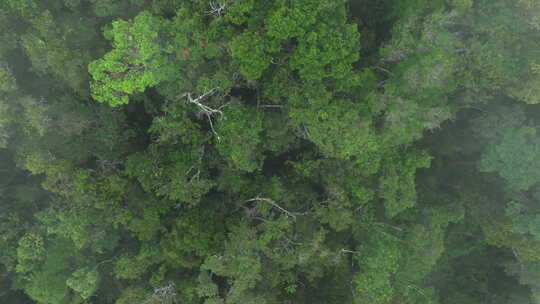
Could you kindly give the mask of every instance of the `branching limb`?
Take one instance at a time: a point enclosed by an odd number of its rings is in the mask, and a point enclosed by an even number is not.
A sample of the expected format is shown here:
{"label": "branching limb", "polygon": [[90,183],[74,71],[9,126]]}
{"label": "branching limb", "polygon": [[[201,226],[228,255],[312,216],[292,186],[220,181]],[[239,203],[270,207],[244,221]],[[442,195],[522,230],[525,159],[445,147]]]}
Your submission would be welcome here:
{"label": "branching limb", "polygon": [[210,1],[210,8],[205,12],[209,15],[213,15],[218,17],[224,14],[226,7],[225,3],[212,1],[211,3]]}
{"label": "branching limb", "polygon": [[218,88],[217,87],[212,89],[205,92],[197,97],[193,97],[191,92],[184,93],[175,97],[175,100],[179,100],[185,97],[187,98],[187,102],[194,104],[200,108],[202,112],[203,112],[208,115],[218,114],[222,115],[223,113],[222,111],[218,109],[214,109],[203,104],[201,102],[203,99],[215,93]]}
{"label": "branching limb", "polygon": [[215,130],[213,124],[212,117],[214,114],[223,115],[223,112],[221,111],[222,105],[219,109],[214,109],[201,103],[203,99],[215,93],[218,88],[214,88],[194,98],[190,92],[179,95],[175,99],[176,101],[185,97],[187,100],[187,102],[196,105],[200,109],[200,113],[206,116],[209,122],[212,131],[219,141],[220,139],[219,135]]}

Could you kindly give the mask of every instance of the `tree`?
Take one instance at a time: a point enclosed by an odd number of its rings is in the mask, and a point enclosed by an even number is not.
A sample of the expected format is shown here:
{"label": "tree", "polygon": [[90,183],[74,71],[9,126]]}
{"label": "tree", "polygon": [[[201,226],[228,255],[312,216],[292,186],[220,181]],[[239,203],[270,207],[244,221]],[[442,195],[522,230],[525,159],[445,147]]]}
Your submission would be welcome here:
{"label": "tree", "polygon": [[414,151],[401,153],[396,151],[394,155],[384,159],[389,160],[384,163],[379,187],[381,191],[380,197],[385,201],[385,210],[387,217],[392,218],[405,210],[412,207],[416,204],[417,195],[416,194],[415,175],[417,168],[428,168],[430,164],[430,156],[420,152]]}
{"label": "tree", "polygon": [[145,153],[137,153],[130,156],[127,161],[126,166],[126,172],[129,176],[138,180],[144,190],[149,193],[175,201],[197,204],[204,195],[212,188],[213,182],[206,177],[207,172],[203,166],[203,161],[204,153],[203,146],[197,147],[189,147],[193,150],[184,151],[178,150],[174,151],[172,147],[159,147],[155,144]]}
{"label": "tree", "polygon": [[162,18],[153,15],[149,12],[142,12],[131,21],[120,20],[113,22],[112,27],[104,33],[107,38],[113,41],[113,49],[102,58],[92,62],[88,67],[94,81],[92,85],[92,95],[97,101],[109,103],[112,107],[128,103],[130,95],[142,92],[147,88],[156,85],[165,80],[177,78],[178,73],[167,55],[173,53],[173,46],[169,43],[162,44],[161,41],[168,41],[167,36],[170,22]]}
{"label": "tree", "polygon": [[219,119],[217,126],[218,137],[216,137],[218,151],[236,168],[249,172],[259,169],[261,167],[264,157],[261,152],[263,149],[261,139],[261,135],[263,123],[261,113],[253,109],[233,104],[228,104],[224,114]]}
{"label": "tree", "polygon": [[510,107],[497,107],[486,114],[478,118],[475,123],[478,128],[476,132],[480,138],[486,142],[487,146],[483,153],[482,158],[479,164],[479,169],[484,172],[495,172],[508,181],[509,185],[516,190],[527,190],[540,179],[535,170],[536,160],[539,156],[540,143],[536,138],[536,129],[527,125],[524,109],[517,105]]}
{"label": "tree", "polygon": [[390,301],[394,296],[395,288],[392,283],[392,277],[397,272],[399,265],[400,252],[398,242],[393,236],[379,233],[377,231],[373,231],[368,238],[369,242],[362,245],[357,248],[355,253],[355,257],[360,265],[362,271],[355,275],[354,281],[355,287],[354,292],[354,303],[361,303],[366,300],[372,303],[385,303]]}
{"label": "tree", "polygon": [[66,280],[66,285],[79,294],[80,297],[85,300],[89,298],[94,294],[97,289],[99,285],[99,275],[98,271],[94,268],[84,267],[86,268],[79,268],[72,274],[70,278]]}

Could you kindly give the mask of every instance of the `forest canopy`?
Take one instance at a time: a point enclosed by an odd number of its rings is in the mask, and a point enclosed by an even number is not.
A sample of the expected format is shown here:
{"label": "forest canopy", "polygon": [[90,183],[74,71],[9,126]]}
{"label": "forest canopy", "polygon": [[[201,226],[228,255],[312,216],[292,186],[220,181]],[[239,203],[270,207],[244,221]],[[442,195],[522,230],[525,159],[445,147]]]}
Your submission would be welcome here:
{"label": "forest canopy", "polygon": [[480,303],[540,304],[540,40],[540,2],[533,0],[5,0],[0,1],[0,166],[0,302],[14,304],[281,304],[476,304]]}

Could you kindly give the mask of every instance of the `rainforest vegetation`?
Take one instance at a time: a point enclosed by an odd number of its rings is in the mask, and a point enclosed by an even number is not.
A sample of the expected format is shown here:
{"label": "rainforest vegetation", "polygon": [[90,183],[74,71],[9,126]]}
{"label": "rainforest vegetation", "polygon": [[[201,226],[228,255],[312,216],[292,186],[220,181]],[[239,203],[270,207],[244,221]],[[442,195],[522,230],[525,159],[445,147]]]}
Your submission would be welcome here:
{"label": "rainforest vegetation", "polygon": [[346,304],[540,304],[540,1],[528,0],[0,0],[0,303],[16,304]]}

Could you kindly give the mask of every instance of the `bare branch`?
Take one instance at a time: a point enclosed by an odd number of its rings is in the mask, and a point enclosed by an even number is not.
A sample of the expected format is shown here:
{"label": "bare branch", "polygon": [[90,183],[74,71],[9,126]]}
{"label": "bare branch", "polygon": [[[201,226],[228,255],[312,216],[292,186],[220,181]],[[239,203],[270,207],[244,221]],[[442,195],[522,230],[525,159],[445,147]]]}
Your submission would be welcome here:
{"label": "bare branch", "polygon": [[99,169],[103,171],[116,170],[122,165],[122,161],[120,160],[114,159],[112,160],[100,159],[98,160],[97,161],[97,165]]}
{"label": "bare branch", "polygon": [[200,108],[202,112],[208,115],[218,114],[222,115],[224,113],[218,109],[214,109],[205,105],[201,103],[202,100],[208,96],[214,94],[218,88],[217,87],[207,91],[195,98],[194,99],[191,92],[189,92],[176,96],[174,100],[178,100],[183,98],[186,97],[188,102],[194,104]]}
{"label": "bare branch", "polygon": [[181,99],[185,97],[187,98],[187,102],[191,103],[197,106],[200,110],[200,114],[205,115],[209,122],[212,131],[219,141],[221,139],[216,131],[215,131],[212,120],[212,115],[216,114],[223,115],[223,112],[221,111],[222,105],[219,109],[214,109],[201,103],[202,100],[208,96],[214,94],[218,88],[217,87],[207,91],[195,98],[194,98],[190,92],[179,95],[175,97],[175,101]]}
{"label": "bare branch", "polygon": [[393,75],[393,73],[387,69],[380,66],[375,66],[375,68],[384,72],[390,75]]}
{"label": "bare branch", "polygon": [[220,141],[220,137],[218,133],[215,130],[213,126],[212,120],[209,114],[205,115],[207,116],[211,129],[214,134],[218,140],[219,141]]}
{"label": "bare branch", "polygon": [[257,197],[247,200],[246,202],[256,201],[260,201],[268,203],[274,207],[278,209],[284,213],[288,216],[295,218],[296,216],[291,212],[283,208],[276,203],[272,200],[267,198],[262,198],[258,196]]}
{"label": "bare branch", "polygon": [[249,202],[256,201],[265,202],[276,208],[288,216],[293,218],[295,219],[297,215],[304,215],[307,213],[301,213],[291,212],[287,210],[279,205],[274,201],[272,199],[266,198],[262,198],[258,196],[256,197],[248,200],[245,202]]}
{"label": "bare branch", "polygon": [[225,3],[222,3],[213,1],[211,2],[210,3],[210,9],[205,12],[209,15],[213,15],[217,17],[219,17],[224,14],[226,7]]}
{"label": "bare branch", "polygon": [[348,250],[344,248],[342,249],[341,249],[340,253],[343,253],[341,254],[346,253],[357,254],[360,252],[356,251]]}
{"label": "bare branch", "polygon": [[422,289],[414,285],[408,284],[407,287],[413,290],[414,290],[425,297],[426,297],[426,295]]}
{"label": "bare branch", "polygon": [[302,124],[302,125],[298,127],[293,129],[298,137],[300,137],[306,139],[311,139],[311,135],[308,129],[305,125],[306,124]]}
{"label": "bare branch", "polygon": [[378,225],[388,227],[401,232],[404,230],[402,228],[391,225],[386,223],[381,222],[377,222],[374,224]]}
{"label": "bare branch", "polygon": [[155,288],[153,294],[145,300],[142,304],[152,304],[156,303],[165,304],[171,304],[176,303],[176,289],[174,284],[170,282],[170,284],[159,288]]}
{"label": "bare branch", "polygon": [[188,183],[190,184],[195,180],[197,180],[198,182],[200,175],[200,169],[197,169],[197,171],[190,179]]}
{"label": "bare branch", "polygon": [[276,104],[278,105],[270,104],[266,105],[266,104],[264,105],[258,105],[258,107],[267,108],[283,108],[283,105]]}

